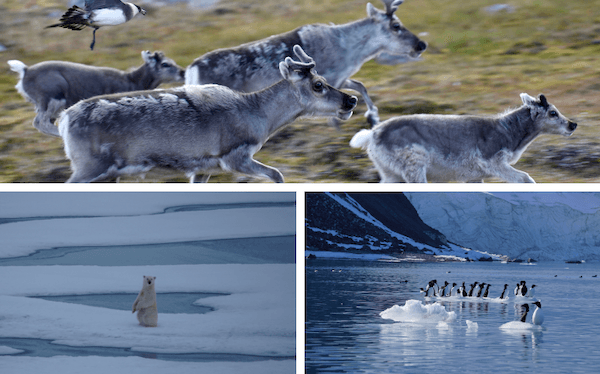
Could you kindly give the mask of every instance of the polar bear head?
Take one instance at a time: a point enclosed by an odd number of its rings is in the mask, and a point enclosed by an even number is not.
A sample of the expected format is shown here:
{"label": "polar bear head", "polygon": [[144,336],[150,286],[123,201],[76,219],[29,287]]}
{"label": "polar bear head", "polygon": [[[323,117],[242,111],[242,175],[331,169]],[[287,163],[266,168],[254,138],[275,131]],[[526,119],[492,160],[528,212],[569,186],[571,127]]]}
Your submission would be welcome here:
{"label": "polar bear head", "polygon": [[147,288],[148,287],[153,287],[156,277],[154,276],[145,276],[144,274],[143,279],[143,287]]}

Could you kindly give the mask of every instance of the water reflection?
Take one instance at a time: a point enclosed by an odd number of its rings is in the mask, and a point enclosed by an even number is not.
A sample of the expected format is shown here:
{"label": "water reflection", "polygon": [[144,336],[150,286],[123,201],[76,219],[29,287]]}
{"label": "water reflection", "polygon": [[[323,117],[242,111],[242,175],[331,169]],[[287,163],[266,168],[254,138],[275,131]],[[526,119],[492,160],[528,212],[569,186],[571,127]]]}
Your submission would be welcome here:
{"label": "water reflection", "polygon": [[[465,373],[465,363],[471,363],[477,372],[494,373],[533,371],[547,373],[578,372],[583,373],[595,372],[593,363],[600,364],[600,358],[588,354],[600,344],[598,326],[594,321],[599,298],[589,298],[597,285],[579,282],[574,286],[568,277],[556,281],[553,275],[561,265],[541,264],[534,268],[493,264],[420,264],[416,267],[405,267],[399,264],[366,263],[355,261],[333,261],[315,260],[307,263],[306,278],[306,373],[337,372],[369,373],[390,372],[430,372],[442,370],[446,373]],[[418,290],[430,279],[434,279],[447,270],[452,265],[452,276],[468,279],[477,278],[493,284],[502,284],[526,278],[542,285],[538,294],[548,306],[544,327],[538,331],[521,331],[501,330],[499,326],[512,321],[518,321],[521,316],[522,300],[467,300],[455,299],[440,301],[447,311],[456,313],[457,318],[455,322],[426,324],[398,322],[382,319],[379,313],[395,305],[404,306],[409,299],[424,300]],[[561,316],[569,313],[575,301],[581,310],[566,321]],[[434,298],[424,303],[435,303]],[[563,300],[565,295],[569,295],[569,300]],[[331,272],[339,268],[342,272]]]}

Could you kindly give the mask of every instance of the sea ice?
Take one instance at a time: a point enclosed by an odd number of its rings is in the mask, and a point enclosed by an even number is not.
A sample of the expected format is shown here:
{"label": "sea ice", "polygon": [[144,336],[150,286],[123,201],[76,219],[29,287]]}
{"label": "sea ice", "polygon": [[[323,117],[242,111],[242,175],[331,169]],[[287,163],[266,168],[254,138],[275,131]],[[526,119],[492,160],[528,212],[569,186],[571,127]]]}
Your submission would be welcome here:
{"label": "sea ice", "polygon": [[223,374],[229,374],[233,373],[240,374],[282,374],[295,372],[295,360],[247,362],[186,362],[166,361],[136,357],[102,357],[94,356],[80,357],[58,356],[47,358],[20,356],[22,357],[6,357],[0,358],[0,365],[4,373],[35,374],[48,372],[48,368],[56,368],[62,374],[96,374],[117,373],[138,374],[161,373],[194,374],[200,373]]}
{"label": "sea ice", "polygon": [[[295,264],[231,265],[199,265],[108,267],[84,266],[51,266],[3,267],[0,273],[0,336],[7,337],[50,339],[56,344],[75,346],[97,346],[131,348],[137,351],[181,353],[230,353],[250,355],[291,357],[295,355]],[[200,299],[199,303],[215,309],[207,314],[175,314],[161,313],[160,296],[157,301],[159,315],[157,328],[146,328],[139,326],[132,312],[31,298],[25,296],[44,295],[138,292],[140,278],[146,273],[157,277],[156,289],[160,292],[209,292],[229,294]]]}
{"label": "sea ice", "polygon": [[407,300],[404,306],[395,305],[379,314],[383,319],[390,319],[396,322],[429,323],[450,322],[456,320],[456,313],[452,311],[451,312],[447,312],[444,306],[438,303],[424,305],[421,301],[412,299],[411,300]]}
{"label": "sea ice", "polygon": [[56,247],[79,246],[101,246],[146,244],[254,237],[295,235],[295,207],[267,207],[269,208],[234,209],[185,212],[138,216],[97,217],[81,218],[58,218],[0,224],[0,235],[3,244],[0,250],[0,257],[9,257],[26,256],[38,250]]}

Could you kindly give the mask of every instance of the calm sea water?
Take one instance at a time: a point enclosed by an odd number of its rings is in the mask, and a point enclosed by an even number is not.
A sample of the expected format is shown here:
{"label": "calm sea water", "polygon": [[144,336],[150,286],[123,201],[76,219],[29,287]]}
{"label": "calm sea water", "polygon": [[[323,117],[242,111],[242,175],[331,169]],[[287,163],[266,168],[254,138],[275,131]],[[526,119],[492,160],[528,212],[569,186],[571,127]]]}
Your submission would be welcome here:
{"label": "calm sea water", "polygon": [[[592,277],[600,273],[600,264],[539,263],[532,265],[489,263],[391,263],[345,260],[315,260],[306,262],[306,373],[346,372],[351,373],[424,373],[436,371],[463,373],[467,372],[488,373],[524,372],[533,373],[600,373],[600,357],[597,353],[600,346],[599,297],[600,278]],[[503,331],[499,326],[520,318],[520,307],[514,300],[507,303],[472,301],[442,301],[446,310],[456,312],[456,320],[445,324],[395,322],[381,318],[379,313],[395,305],[403,306],[410,299],[421,300],[425,305],[434,302],[425,300],[418,290],[432,279],[460,283],[486,282],[492,284],[489,297],[499,296],[505,283],[513,290],[517,282],[525,280],[528,285],[536,284],[536,298],[541,300],[545,317],[542,331]],[[467,320],[477,323],[478,329],[467,328]]]}

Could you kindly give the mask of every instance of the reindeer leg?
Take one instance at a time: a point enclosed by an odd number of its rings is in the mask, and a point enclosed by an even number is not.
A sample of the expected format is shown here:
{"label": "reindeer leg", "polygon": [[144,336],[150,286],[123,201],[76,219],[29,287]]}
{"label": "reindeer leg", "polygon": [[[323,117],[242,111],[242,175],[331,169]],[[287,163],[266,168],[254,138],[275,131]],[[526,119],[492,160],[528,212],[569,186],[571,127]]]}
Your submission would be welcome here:
{"label": "reindeer leg", "polygon": [[263,164],[251,158],[240,164],[235,165],[232,169],[245,174],[259,176],[267,177],[272,181],[278,183],[284,183],[283,175],[277,169]]}
{"label": "reindeer leg", "polygon": [[348,79],[338,88],[342,89],[344,88],[356,91],[361,94],[368,108],[367,112],[364,114],[368,122],[372,127],[379,123],[379,118],[378,109],[371,100],[364,85],[360,82],[352,79]]}
{"label": "reindeer leg", "polygon": [[259,145],[255,144],[253,145],[243,145],[223,156],[220,161],[221,167],[225,170],[230,170],[249,175],[269,178],[272,182],[280,183],[284,183],[283,175],[275,168],[263,164],[253,159],[252,156],[260,149]]}
{"label": "reindeer leg", "polygon": [[211,175],[209,174],[205,174],[198,176],[196,174],[192,174],[187,176],[190,178],[190,183],[207,183]]}

